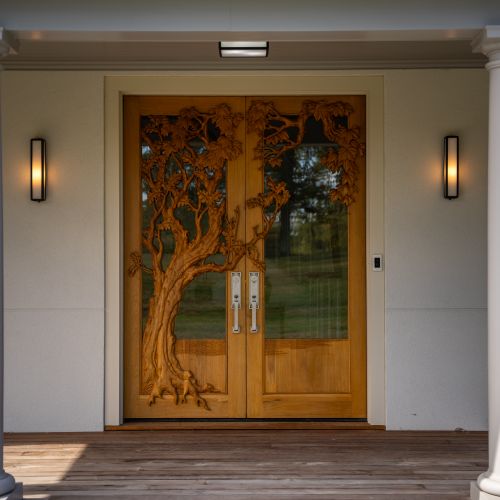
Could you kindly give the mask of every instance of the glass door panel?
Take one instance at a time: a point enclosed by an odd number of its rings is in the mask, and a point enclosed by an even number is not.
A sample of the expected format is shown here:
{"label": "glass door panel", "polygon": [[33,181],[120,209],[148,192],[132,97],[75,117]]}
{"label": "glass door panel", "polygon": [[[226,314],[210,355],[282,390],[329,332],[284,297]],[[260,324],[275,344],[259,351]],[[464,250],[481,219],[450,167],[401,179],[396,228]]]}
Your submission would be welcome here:
{"label": "glass door panel", "polygon": [[348,263],[348,219],[346,206],[339,202],[330,200],[329,192],[337,187],[337,175],[328,170],[322,162],[322,157],[328,152],[328,144],[303,144],[284,155],[282,167],[277,169],[265,164],[265,176],[273,178],[277,182],[283,181],[290,193],[290,199],[282,209],[265,242],[266,273],[265,278],[265,339],[346,339],[348,335],[347,319]]}
{"label": "glass door panel", "polygon": [[[365,105],[363,97],[341,96],[305,100],[301,98],[247,98],[247,115],[250,123],[247,147],[247,193],[278,184],[289,193],[289,199],[276,218],[267,238],[260,248],[265,257],[265,277],[262,289],[265,306],[260,314],[261,329],[256,335],[249,335],[247,359],[260,359],[253,369],[249,366],[247,414],[252,417],[295,418],[366,418],[365,339],[365,259],[364,236],[365,229],[364,158],[364,135]],[[247,217],[250,226],[265,224],[260,215],[250,210]]]}
{"label": "glass door panel", "polygon": [[245,416],[245,336],[229,334],[227,270],[244,270],[244,240],[244,159],[242,149],[245,142],[243,120],[244,98],[130,97],[124,101],[125,128],[124,132],[125,310],[125,417],[133,418],[208,418]]}

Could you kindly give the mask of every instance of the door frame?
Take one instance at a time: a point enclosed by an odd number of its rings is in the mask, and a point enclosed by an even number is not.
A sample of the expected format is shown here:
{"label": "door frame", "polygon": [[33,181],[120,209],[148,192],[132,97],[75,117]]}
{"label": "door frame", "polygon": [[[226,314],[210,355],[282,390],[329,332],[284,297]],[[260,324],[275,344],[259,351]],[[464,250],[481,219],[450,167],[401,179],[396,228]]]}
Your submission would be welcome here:
{"label": "door frame", "polygon": [[122,99],[124,95],[175,95],[209,96],[281,95],[300,96],[355,94],[366,95],[366,112],[367,154],[366,161],[367,201],[366,205],[367,347],[367,423],[374,425],[386,425],[385,384],[385,272],[372,272],[369,257],[374,254],[384,254],[384,101],[384,76],[367,71],[353,73],[342,71],[281,71],[221,72],[194,71],[190,72],[166,72],[159,74],[112,75],[104,77],[105,182],[105,231],[105,366],[104,425],[121,425],[123,421],[123,194],[123,169],[122,136],[123,130]]}

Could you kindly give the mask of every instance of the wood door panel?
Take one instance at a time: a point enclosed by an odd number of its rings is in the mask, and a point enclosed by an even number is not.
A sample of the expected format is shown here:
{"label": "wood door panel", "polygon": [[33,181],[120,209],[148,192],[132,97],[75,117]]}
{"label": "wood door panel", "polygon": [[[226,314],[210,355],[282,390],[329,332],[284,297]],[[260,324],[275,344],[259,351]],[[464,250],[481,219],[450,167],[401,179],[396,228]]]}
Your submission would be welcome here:
{"label": "wood door panel", "polygon": [[[366,96],[342,96],[299,97],[189,97],[127,96],[124,100],[124,401],[125,418],[366,418],[366,199],[365,162],[362,152],[366,138]],[[186,297],[188,272],[193,282],[197,265],[205,274],[214,270],[225,272],[226,291],[222,301],[224,279],[218,282],[217,293],[205,302],[213,317],[226,307],[225,336],[222,323],[208,323],[193,291],[194,307],[183,309],[178,299]],[[251,316],[248,300],[249,272],[260,272],[260,304],[257,313],[258,332],[250,332]],[[232,333],[231,271],[241,272],[240,333]],[[312,204],[296,215],[297,198],[316,200],[320,190],[322,207],[336,204],[333,213],[328,207],[316,221]],[[156,228],[149,222],[155,219],[156,201],[168,191],[177,205],[171,212],[162,212]],[[162,238],[161,231],[170,231],[175,239],[171,257],[153,260],[157,248],[172,245]],[[194,221],[172,230],[183,206],[194,214]],[[187,187],[183,196],[175,197],[179,183],[187,185],[192,173],[197,180],[195,198]],[[220,233],[211,232],[206,244],[219,252],[204,256],[207,246],[200,244],[213,220]],[[207,187],[215,177],[222,171],[226,179],[214,189]],[[303,243],[290,243],[293,235],[311,234]],[[339,226],[343,228],[341,245],[330,233]],[[183,239],[184,229],[189,236],[178,253],[176,237]],[[310,186],[302,189],[294,174],[309,181]],[[225,217],[218,214],[221,192],[225,205]],[[157,230],[156,250],[146,239]],[[146,315],[153,309],[156,323],[152,328]],[[158,315],[158,303],[166,304],[167,314]],[[276,249],[277,257],[266,255],[268,247]],[[157,180],[159,170],[165,178],[163,187]],[[205,220],[201,206],[205,203],[209,214]],[[291,236],[281,240],[287,226]],[[189,136],[194,129],[205,136]],[[185,128],[177,135],[174,124]],[[168,286],[159,286],[158,274]],[[302,145],[308,152],[295,154]],[[147,202],[153,215],[146,217]],[[163,143],[157,149],[149,140]],[[149,348],[151,337],[157,348]],[[155,273],[147,265],[156,265]]]}
{"label": "wood door panel", "polygon": [[[243,119],[244,103],[243,98],[126,96],[124,100],[124,282],[125,361],[124,372],[124,414],[126,418],[211,418],[244,417],[246,408],[245,344],[244,328],[241,335],[232,335],[229,315],[222,316],[225,339],[219,338],[221,327],[212,328],[215,337],[211,339],[199,317],[189,327],[189,316],[184,315],[186,337],[177,339],[175,323],[188,287],[197,277],[213,271],[224,273],[228,268],[244,272],[243,249],[245,229],[244,155],[240,154],[246,140]],[[219,309],[229,309],[227,290],[218,304]],[[211,259],[221,255],[227,266]],[[144,295],[145,283],[149,286],[150,296]]]}
{"label": "wood door panel", "polygon": [[258,415],[264,418],[326,418],[333,415],[336,418],[363,418],[365,414],[355,414],[353,410],[353,398],[351,394],[273,394],[273,395],[262,395],[262,407]]}
{"label": "wood door panel", "polygon": [[265,394],[278,393],[282,394],[293,393],[299,394],[318,393],[350,393],[350,340],[320,340],[286,339],[280,340],[266,339],[264,347],[265,367]]}
{"label": "wood door panel", "polygon": [[182,339],[176,341],[176,351],[177,357],[182,366],[189,366],[192,371],[197,374],[197,381],[203,386],[208,383],[213,384],[216,390],[221,393],[227,393],[227,383],[226,379],[227,365],[226,340],[186,340]]}
{"label": "wood door panel", "polygon": [[[227,366],[226,341],[218,340],[177,340],[176,347],[177,357],[182,366],[189,366],[192,371],[198,374],[197,379],[201,386],[207,383],[213,384],[216,390],[221,391],[206,396],[210,411],[210,417],[216,416],[222,418],[230,412],[226,378]],[[164,395],[161,400],[157,400],[148,410],[148,418],[163,418],[175,416],[175,418],[207,418],[207,410],[191,405],[189,400],[184,404],[175,404],[172,396]],[[130,418],[143,418],[144,410],[148,402],[148,395],[143,395],[138,398],[137,405],[127,413]]]}
{"label": "wood door panel", "polygon": [[[271,312],[261,308],[258,315],[259,331],[247,339],[248,393],[247,416],[254,418],[366,418],[366,318],[365,161],[363,155],[365,139],[365,96],[331,96],[307,98],[247,96],[247,116],[251,117],[247,132],[247,196],[253,196],[267,186],[268,178],[290,190],[293,204],[288,211],[296,210],[279,228],[279,241],[272,243],[276,255],[271,272],[276,276],[269,300],[274,296],[273,311],[280,316],[269,320]],[[314,213],[314,206],[298,205],[300,193],[320,193],[318,185],[330,190],[330,202],[346,205],[347,221],[343,238],[348,247],[347,286],[341,297],[347,298],[346,312],[335,332],[328,333],[332,322],[325,304],[310,307],[311,295],[307,290],[317,289],[315,297],[324,297],[320,289],[330,293],[329,281],[320,286],[320,279],[336,280],[341,260],[332,269],[333,255],[329,270],[323,271],[325,261],[307,261],[304,243],[290,245],[293,234],[299,235],[313,219],[305,217],[304,213]],[[247,238],[264,223],[260,212],[247,209]],[[337,172],[336,182],[329,184],[320,172],[314,180],[297,171],[306,168]],[[295,149],[303,145],[311,151],[308,156],[296,156]],[[288,241],[282,238],[285,230],[292,232],[294,222],[296,226]],[[306,271],[289,270],[292,263],[302,266]],[[265,280],[261,278],[261,296],[266,298]],[[259,270],[247,262],[247,272]],[[264,255],[264,244],[259,241],[258,251]],[[285,297],[292,305],[283,304],[277,298]],[[304,161],[314,161],[314,167],[307,167]],[[311,315],[319,319],[312,328]],[[315,242],[311,239],[310,248],[319,248]],[[298,189],[297,198],[293,198],[294,189]],[[319,225],[316,235],[324,230]],[[265,333],[269,324],[269,338]]]}

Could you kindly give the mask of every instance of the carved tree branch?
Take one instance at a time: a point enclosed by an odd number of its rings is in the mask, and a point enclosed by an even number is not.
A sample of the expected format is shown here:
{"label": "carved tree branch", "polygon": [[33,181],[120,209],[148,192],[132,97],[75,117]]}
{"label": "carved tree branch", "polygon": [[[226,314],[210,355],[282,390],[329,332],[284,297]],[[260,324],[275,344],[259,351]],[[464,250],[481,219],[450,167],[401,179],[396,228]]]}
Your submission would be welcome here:
{"label": "carved tree branch", "polygon": [[262,101],[252,101],[248,114],[248,123],[250,131],[255,132],[262,138],[258,148],[255,152],[257,158],[262,159],[264,163],[274,168],[279,168],[282,164],[284,153],[300,145],[303,141],[307,120],[312,119],[321,122],[324,134],[328,140],[332,142],[332,146],[322,159],[322,163],[333,173],[340,173],[338,186],[330,191],[330,197],[332,201],[338,201],[348,206],[354,202],[357,190],[358,170],[357,161],[364,155],[365,146],[360,140],[360,130],[356,127],[349,127],[345,125],[354,110],[350,104],[339,101],[332,102],[323,100],[317,101],[305,100],[299,113],[295,118],[281,114],[272,102]]}

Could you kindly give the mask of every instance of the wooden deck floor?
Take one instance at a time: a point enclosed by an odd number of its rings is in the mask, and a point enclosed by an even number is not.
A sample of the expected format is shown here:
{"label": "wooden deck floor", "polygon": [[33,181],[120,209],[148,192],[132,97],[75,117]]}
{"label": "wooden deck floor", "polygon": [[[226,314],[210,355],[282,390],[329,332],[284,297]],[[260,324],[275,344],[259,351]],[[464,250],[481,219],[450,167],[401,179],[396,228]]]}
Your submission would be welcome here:
{"label": "wooden deck floor", "polygon": [[5,468],[24,484],[25,498],[116,499],[178,499],[185,500],[246,499],[292,500],[301,499],[385,499],[389,500],[404,499],[468,499],[469,482],[487,469],[487,435],[483,433],[451,432],[394,432],[372,431],[286,430],[275,431],[243,430],[171,431],[116,432],[73,434],[29,434],[7,435],[5,446]]}

